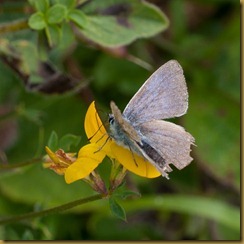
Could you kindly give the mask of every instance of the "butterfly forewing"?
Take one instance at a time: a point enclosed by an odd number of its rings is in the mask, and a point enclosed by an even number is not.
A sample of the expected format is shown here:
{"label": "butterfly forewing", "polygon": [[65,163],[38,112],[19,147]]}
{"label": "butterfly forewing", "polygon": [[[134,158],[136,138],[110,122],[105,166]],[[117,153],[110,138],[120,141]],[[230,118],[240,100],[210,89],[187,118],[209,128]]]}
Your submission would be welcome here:
{"label": "butterfly forewing", "polygon": [[155,119],[163,119],[181,116],[181,115],[185,114],[188,107],[188,94],[184,76],[183,71],[179,63],[175,60],[171,60],[162,66],[149,77],[149,78],[139,90],[133,97],[128,104],[125,109],[123,113],[124,117],[128,119],[133,125],[137,125]]}

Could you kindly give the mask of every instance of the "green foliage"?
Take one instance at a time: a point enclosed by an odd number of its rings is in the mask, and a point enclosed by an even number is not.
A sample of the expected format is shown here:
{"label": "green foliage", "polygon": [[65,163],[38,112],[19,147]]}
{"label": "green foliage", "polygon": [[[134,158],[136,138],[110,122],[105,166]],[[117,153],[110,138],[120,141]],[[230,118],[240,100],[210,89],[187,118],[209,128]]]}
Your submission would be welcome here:
{"label": "green foliage", "polygon": [[[113,1],[108,0],[104,1],[93,1],[83,8],[82,9],[76,8],[74,1],[59,1],[51,6],[48,1],[40,1],[40,3],[32,2],[31,3],[35,8],[38,11],[30,16],[28,23],[31,28],[39,31],[45,29],[45,32],[50,45],[58,45],[60,38],[66,33],[62,33],[62,28],[59,28],[60,32],[60,35],[56,35],[57,30],[65,21],[72,22],[79,28],[78,32],[82,33],[87,38],[103,46],[112,47],[124,45],[128,44],[138,38],[152,36],[166,29],[168,25],[168,21],[165,15],[155,6],[148,3],[137,0],[129,1]],[[117,35],[111,35],[114,31]]]}
{"label": "green foliage", "polygon": [[37,30],[41,30],[45,28],[46,26],[45,18],[43,13],[41,12],[37,12],[35,13],[30,17],[29,22],[29,26],[33,29]]}
{"label": "green foliage", "polygon": [[69,20],[73,21],[78,27],[83,28],[85,25],[86,27],[87,21],[86,16],[83,12],[76,9],[71,10],[69,11],[69,15],[68,16]]}
{"label": "green foliage", "polygon": [[[240,240],[240,234],[240,14],[238,2],[228,0],[188,0],[157,1],[157,6],[145,1],[133,0],[78,1],[74,0],[27,0],[1,3],[0,22],[0,171],[0,217],[16,216],[24,213],[43,210],[93,195],[94,191],[84,181],[78,181],[69,185],[65,184],[63,177],[43,168],[41,159],[36,163],[35,159],[44,157],[46,144],[54,151],[60,147],[67,152],[78,152],[81,147],[88,143],[83,123],[88,106],[92,100],[96,100],[100,114],[106,118],[109,111],[109,102],[113,99],[122,111],[130,99],[154,70],[161,65],[171,59],[177,59],[183,67],[189,93],[189,108],[186,115],[173,121],[185,127],[197,140],[192,152],[193,162],[181,171],[174,169],[169,180],[163,178],[149,179],[138,177],[128,171],[125,184],[115,191],[110,199],[87,203],[62,213],[10,224],[0,227],[0,239],[17,240],[196,240]],[[96,170],[109,182],[110,161],[106,160]],[[28,162],[28,166],[20,167],[14,165]],[[23,20],[27,19],[25,25],[19,25]],[[144,69],[153,66],[153,71]]]}
{"label": "green foliage", "polygon": [[68,134],[64,135],[59,141],[57,133],[54,131],[52,131],[50,136],[48,140],[47,146],[52,150],[55,151],[59,149],[60,148],[64,150],[65,151],[70,151],[71,149],[71,147],[77,147],[77,146],[79,143],[81,138],[72,134]]}
{"label": "green foliage", "polygon": [[58,147],[63,148],[64,151],[70,151],[72,146],[75,147],[77,147],[79,143],[81,138],[78,136],[76,136],[71,134],[67,134],[63,136],[60,140],[59,144],[60,146]]}
{"label": "green foliage", "polygon": [[109,203],[110,209],[113,215],[122,220],[126,221],[126,216],[125,211],[118,203],[114,198],[115,197],[110,197],[109,199]]}
{"label": "green foliage", "polygon": [[129,197],[133,197],[137,196],[138,197],[142,197],[140,196],[142,195],[137,192],[131,191],[129,190],[125,190],[127,191],[123,191],[122,194],[121,192],[119,196],[123,199],[127,199]]}
{"label": "green foliage", "polygon": [[55,151],[59,148],[58,145],[58,136],[56,132],[54,131],[53,130],[48,140],[47,146],[53,150]]}
{"label": "green foliage", "polygon": [[66,8],[64,5],[60,4],[56,4],[54,5],[50,8],[48,10],[46,14],[47,22],[50,24],[58,24],[62,22],[65,18],[67,9]]}
{"label": "green foliage", "polygon": [[[86,25],[80,32],[93,41],[100,44],[100,45],[112,47],[129,44],[136,39],[142,37],[149,37],[158,33],[164,30],[168,27],[168,21],[165,15],[160,11],[155,6],[142,1],[133,0],[131,1],[100,1],[96,0],[89,4],[84,9],[84,11],[87,15],[88,20]],[[117,33],[111,37],[111,32]]]}
{"label": "green foliage", "polygon": [[30,4],[34,7],[35,7],[36,10],[42,12],[46,12],[48,9],[50,5],[50,1],[48,0],[38,0],[40,1],[32,0],[28,0]]}

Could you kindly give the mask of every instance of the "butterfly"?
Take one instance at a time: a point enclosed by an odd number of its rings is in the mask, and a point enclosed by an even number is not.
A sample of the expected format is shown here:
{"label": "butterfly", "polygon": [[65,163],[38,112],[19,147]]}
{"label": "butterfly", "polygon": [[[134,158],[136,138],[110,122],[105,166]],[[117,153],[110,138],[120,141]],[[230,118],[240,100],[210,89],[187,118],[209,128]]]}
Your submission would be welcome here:
{"label": "butterfly", "polygon": [[168,172],[172,171],[170,164],[174,165],[178,169],[180,170],[187,166],[193,159],[190,155],[191,145],[194,144],[194,137],[182,127],[173,123],[162,120],[184,115],[188,108],[188,92],[182,68],[178,62],[174,60],[170,60],[155,71],[146,81],[129,102],[122,113],[112,100],[110,104],[112,113],[109,116],[109,136],[118,144],[130,150],[133,154],[135,153],[143,157],[153,165],[164,177],[168,178]]}

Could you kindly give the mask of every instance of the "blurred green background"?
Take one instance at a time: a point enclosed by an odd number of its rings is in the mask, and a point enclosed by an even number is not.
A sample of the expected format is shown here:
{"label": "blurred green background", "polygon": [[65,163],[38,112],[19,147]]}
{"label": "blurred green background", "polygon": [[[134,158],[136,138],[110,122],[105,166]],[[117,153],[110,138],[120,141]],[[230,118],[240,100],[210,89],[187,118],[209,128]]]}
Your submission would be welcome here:
{"label": "blurred green background", "polygon": [[[152,72],[170,59],[177,59],[183,68],[189,91],[189,108],[187,114],[172,121],[185,127],[196,139],[196,145],[193,149],[192,154],[194,161],[182,171],[175,169],[170,175],[170,180],[161,177],[154,179],[141,178],[129,172],[126,179],[128,188],[141,192],[141,197],[118,201],[126,210],[127,222],[118,219],[111,214],[106,200],[85,204],[62,213],[0,226],[0,239],[17,240],[240,240],[240,6],[239,1],[227,0],[188,0],[146,1],[153,5],[147,5],[138,1],[72,1],[68,0],[58,1],[35,1],[4,1],[0,2],[0,167],[0,216],[6,217],[53,207],[84,197],[92,195],[93,191],[82,181],[67,185],[62,177],[43,167],[37,159],[45,155],[44,148],[52,131],[56,131],[60,138],[69,133],[79,136],[81,141],[72,151],[78,152],[79,148],[88,142],[84,130],[83,123],[86,111],[91,101],[95,100],[106,114],[109,110],[109,101],[114,100],[122,110],[130,99]],[[105,174],[110,170],[110,162],[105,160],[98,168]],[[24,167],[5,168],[16,164],[31,162]],[[60,14],[62,9],[70,14],[64,19]],[[57,9],[49,10],[56,4]]]}

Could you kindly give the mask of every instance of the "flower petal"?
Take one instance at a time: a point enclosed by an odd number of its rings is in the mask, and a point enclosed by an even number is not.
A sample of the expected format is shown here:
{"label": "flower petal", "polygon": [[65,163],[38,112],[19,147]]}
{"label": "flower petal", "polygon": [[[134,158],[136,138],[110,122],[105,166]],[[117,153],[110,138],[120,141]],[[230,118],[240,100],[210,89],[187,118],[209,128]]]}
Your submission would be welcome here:
{"label": "flower petal", "polygon": [[65,173],[65,180],[68,184],[80,179],[84,178],[90,174],[102,161],[106,155],[104,151],[98,149],[98,145],[91,143],[81,148],[79,152],[77,160],[71,165],[68,167]]}
{"label": "flower petal", "polygon": [[113,141],[110,146],[114,156],[125,168],[134,173],[140,176],[150,178],[154,178],[160,176],[161,174],[151,163],[147,161],[142,157],[121,146],[118,145]]}
{"label": "flower petal", "polygon": [[58,164],[60,161],[58,157],[50,148],[46,146],[45,149],[48,155],[54,163]]}
{"label": "flower petal", "polygon": [[90,105],[88,109],[86,114],[85,119],[84,125],[86,134],[89,139],[91,143],[96,143],[101,146],[101,145],[105,144],[106,141],[108,137],[107,133],[96,110],[95,106],[95,102],[93,101]]}

